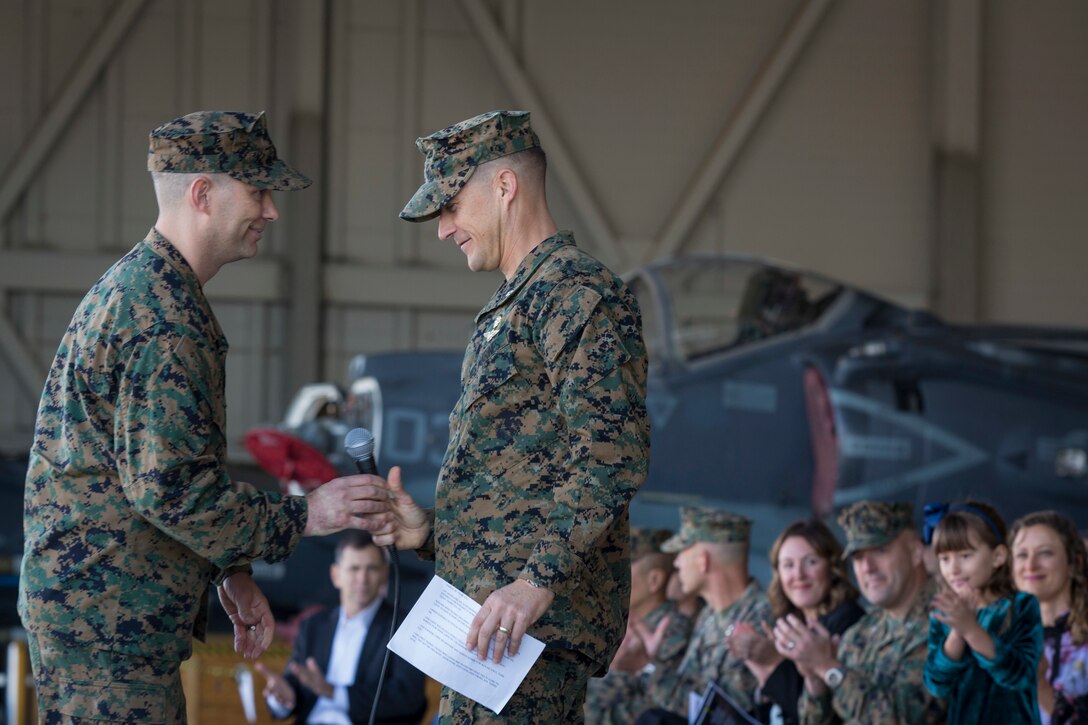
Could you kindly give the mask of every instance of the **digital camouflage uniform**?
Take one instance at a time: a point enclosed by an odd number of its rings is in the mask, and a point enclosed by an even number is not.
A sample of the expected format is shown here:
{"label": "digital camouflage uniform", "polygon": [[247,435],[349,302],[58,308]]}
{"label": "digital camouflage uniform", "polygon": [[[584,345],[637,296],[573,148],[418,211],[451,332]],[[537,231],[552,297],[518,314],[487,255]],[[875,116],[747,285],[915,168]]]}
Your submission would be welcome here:
{"label": "digital camouflage uniform", "polygon": [[[643,711],[651,706],[646,697],[650,686],[677,668],[685,653],[693,626],[692,620],[678,610],[676,602],[666,600],[643,617],[643,622],[652,632],[668,616],[668,620],[662,641],[652,661],[642,672],[634,673],[612,669],[603,677],[593,678],[589,681],[584,711],[587,725],[619,725],[632,722]],[[673,534],[669,529],[646,529],[632,528],[630,542],[632,569],[636,568],[638,562],[647,555],[661,553],[660,545]],[[672,564],[670,556],[664,563]]]}
{"label": "digital camouflage uniform", "polygon": [[761,623],[773,621],[769,602],[758,582],[752,580],[741,598],[721,611],[713,612],[703,619],[700,627],[693,633],[683,660],[678,668],[654,684],[649,696],[654,707],[663,708],[679,715],[687,715],[689,693],[695,692],[702,695],[710,681],[715,682],[741,706],[750,711],[754,706],[753,695],[758,683],[740,658],[734,657],[728,650],[727,641],[736,625],[742,622],[750,623],[759,632]]}
{"label": "digital camouflage uniform", "polygon": [[632,673],[611,669],[604,677],[591,679],[589,683],[585,711],[587,725],[620,725],[633,722],[641,712],[653,706],[648,694],[665,678],[674,677],[687,649],[691,637],[693,624],[692,620],[678,610],[675,602],[667,601],[643,618],[646,625],[652,632],[667,615],[669,619],[661,645],[651,665],[644,672]]}
{"label": "digital camouflage uniform", "polygon": [[945,709],[943,703],[929,694],[924,685],[923,674],[927,651],[929,603],[937,588],[931,581],[920,593],[912,608],[904,618],[898,619],[880,608],[870,612],[843,634],[837,655],[845,675],[841,684],[825,697],[816,698],[806,693],[801,696],[800,709],[801,722],[807,725],[819,725],[837,723],[876,725],[945,723]]}
{"label": "digital camouflage uniform", "polygon": [[[844,674],[842,682],[824,697],[813,697],[805,690],[799,704],[799,714],[803,725],[819,725],[845,723],[853,725],[917,725],[945,723],[945,705],[926,690],[923,677],[928,648],[928,626],[930,602],[936,591],[936,585],[930,580],[918,594],[911,608],[904,617],[899,618],[880,608],[871,611],[844,633],[838,649],[838,658]],[[844,558],[860,550],[886,545],[896,538],[902,531],[913,528],[912,508],[909,504],[863,501],[848,507],[839,515],[839,523],[847,537]]]}
{"label": "digital camouflage uniform", "polygon": [[[210,583],[231,569],[261,558],[276,561],[288,557],[304,530],[307,512],[305,499],[263,492],[227,477],[223,367],[228,345],[192,268],[169,241],[154,230],[106,272],[79,305],[60,345],[41,397],[25,492],[25,547],[20,580],[19,611],[28,634],[43,723],[95,717],[131,723],[185,722],[178,667],[191,654],[191,637],[203,638]],[[169,162],[185,170],[247,174],[253,184],[299,189],[309,181],[292,171],[280,173],[260,115],[205,113],[184,117],[153,131],[150,168]],[[173,145],[162,138],[174,132],[183,141],[196,134],[195,145]],[[263,176],[248,165],[263,162]]]}
{"label": "digital camouflage uniform", "polygon": [[[546,643],[547,650],[498,718],[485,709],[445,689],[440,714],[443,722],[485,721],[544,722],[556,712],[580,715],[588,673],[606,668],[624,634],[629,599],[628,504],[647,474],[649,459],[649,425],[645,402],[647,362],[637,301],[619,278],[575,246],[572,234],[563,232],[544,240],[530,252],[479,313],[462,369],[462,393],[450,417],[450,440],[438,480],[432,535],[420,554],[436,556],[436,573],[481,603],[493,591],[521,578],[554,591],[556,599],[528,632]],[[400,215],[415,222],[432,217],[461,187],[477,164],[538,145],[525,113],[496,112],[465,121],[417,142],[426,157],[426,181]]]}
{"label": "digital camouflage uniform", "polygon": [[[750,711],[754,706],[753,694],[758,683],[745,666],[743,660],[729,654],[727,641],[736,625],[742,622],[749,623],[759,632],[762,622],[772,623],[772,615],[769,601],[758,583],[752,579],[740,598],[719,611],[714,611],[708,606],[700,617],[679,667],[656,682],[649,692],[649,700],[653,706],[686,718],[690,693],[695,692],[702,695],[710,681],[715,682],[741,706]],[[665,552],[678,552],[698,542],[739,543],[749,541],[751,521],[744,517],[725,511],[693,507],[681,507],[681,531],[661,547]]]}

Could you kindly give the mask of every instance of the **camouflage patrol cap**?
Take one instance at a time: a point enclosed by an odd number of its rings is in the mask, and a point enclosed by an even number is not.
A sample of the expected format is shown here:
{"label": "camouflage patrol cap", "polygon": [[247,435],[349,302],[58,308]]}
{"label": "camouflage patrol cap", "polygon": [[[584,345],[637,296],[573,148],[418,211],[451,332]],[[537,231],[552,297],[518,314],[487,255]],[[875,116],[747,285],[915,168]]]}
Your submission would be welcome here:
{"label": "camouflage patrol cap", "polygon": [[632,562],[651,554],[662,552],[661,545],[672,536],[673,532],[668,529],[649,529],[632,527],[630,533],[630,558]]}
{"label": "camouflage patrol cap", "polygon": [[437,216],[442,206],[449,202],[469,180],[478,165],[512,154],[540,146],[539,139],[529,124],[530,112],[499,110],[482,114],[458,123],[416,140],[417,147],[424,156],[424,182],[398,215],[406,221],[421,222],[429,220]]}
{"label": "camouflage patrol cap", "polygon": [[148,171],[172,173],[224,173],[238,180],[262,189],[281,190],[298,190],[310,186],[311,180],[280,160],[268,134],[264,112],[255,114],[227,111],[200,111],[172,120],[151,131],[148,156]]}
{"label": "camouflage patrol cap", "polygon": [[844,559],[848,558],[855,552],[866,549],[885,545],[893,540],[904,530],[913,529],[913,508],[911,504],[903,502],[860,501],[849,506],[840,513],[838,521],[846,536],[847,542],[843,555]]}
{"label": "camouflage patrol cap", "polygon": [[681,527],[679,533],[664,542],[660,548],[667,553],[676,553],[700,541],[719,543],[748,542],[752,522],[748,518],[723,510],[695,507],[680,507]]}

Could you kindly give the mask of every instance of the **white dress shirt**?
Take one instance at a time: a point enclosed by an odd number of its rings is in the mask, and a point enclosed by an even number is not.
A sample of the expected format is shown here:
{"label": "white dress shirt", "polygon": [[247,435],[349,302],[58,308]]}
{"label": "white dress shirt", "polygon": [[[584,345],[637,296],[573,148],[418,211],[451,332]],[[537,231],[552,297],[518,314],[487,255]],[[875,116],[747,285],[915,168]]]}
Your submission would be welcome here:
{"label": "white dress shirt", "polygon": [[[331,652],[324,679],[334,688],[333,698],[319,697],[306,722],[310,725],[350,725],[348,689],[355,681],[359,659],[368,632],[383,599],[379,597],[353,617],[346,617],[343,608],[339,609],[338,623],[333,638]],[[274,716],[284,718],[291,712],[272,696],[268,696],[268,705]],[[305,667],[305,661],[300,665]]]}

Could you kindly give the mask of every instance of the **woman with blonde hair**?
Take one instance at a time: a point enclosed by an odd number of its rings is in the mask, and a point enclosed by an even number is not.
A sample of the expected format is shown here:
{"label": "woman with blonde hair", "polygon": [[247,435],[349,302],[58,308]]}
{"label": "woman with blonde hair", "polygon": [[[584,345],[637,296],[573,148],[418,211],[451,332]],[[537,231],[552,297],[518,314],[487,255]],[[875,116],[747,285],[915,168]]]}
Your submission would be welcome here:
{"label": "woman with blonde hair", "polygon": [[1013,576],[1017,589],[1034,595],[1039,601],[1044,629],[1044,650],[1038,673],[1038,695],[1042,724],[1064,725],[1070,723],[1088,723],[1088,573],[1085,568],[1088,555],[1079,532],[1069,519],[1053,510],[1030,513],[1013,523],[1008,538],[1012,553]]}
{"label": "woman with blonde hair", "polygon": [[[788,619],[811,628],[819,621],[833,635],[840,635],[866,613],[858,603],[859,593],[850,581],[842,556],[843,548],[829,528],[818,519],[794,522],[778,536],[771,550],[772,579],[767,593],[775,620]],[[769,702],[761,714],[765,720],[774,705],[781,710],[782,722],[788,725],[798,722],[798,700],[804,688],[804,674],[793,661],[782,656],[776,649],[768,627],[761,636],[750,628],[738,628],[731,638],[730,646],[736,656],[742,657],[759,682],[761,695]]]}

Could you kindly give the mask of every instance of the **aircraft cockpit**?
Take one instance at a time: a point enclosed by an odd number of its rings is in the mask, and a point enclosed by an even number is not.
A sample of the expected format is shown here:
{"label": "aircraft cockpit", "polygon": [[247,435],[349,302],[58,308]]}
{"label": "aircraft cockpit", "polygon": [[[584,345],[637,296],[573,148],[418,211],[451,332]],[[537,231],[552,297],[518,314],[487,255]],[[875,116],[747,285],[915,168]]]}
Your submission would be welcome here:
{"label": "aircraft cockpit", "polygon": [[645,268],[627,281],[641,304],[645,337],[651,363],[686,362],[736,347],[797,331],[818,321],[844,287],[816,275],[768,264],[759,260],[730,255],[697,257],[670,261]]}

